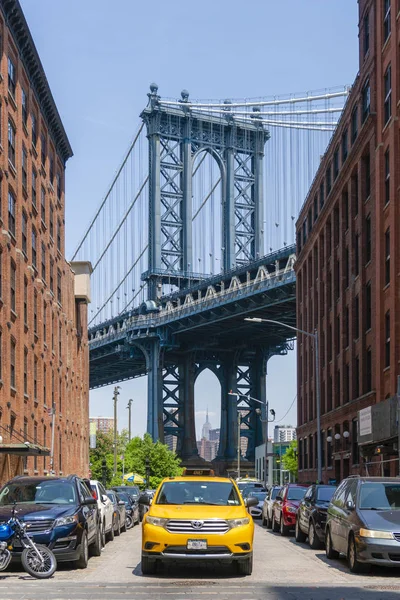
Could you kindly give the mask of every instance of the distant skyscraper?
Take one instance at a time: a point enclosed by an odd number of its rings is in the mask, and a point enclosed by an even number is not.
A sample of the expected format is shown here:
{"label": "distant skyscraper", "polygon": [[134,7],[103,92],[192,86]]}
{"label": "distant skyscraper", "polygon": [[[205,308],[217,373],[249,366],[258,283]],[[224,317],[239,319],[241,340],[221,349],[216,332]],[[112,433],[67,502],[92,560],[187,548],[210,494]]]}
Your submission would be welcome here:
{"label": "distant skyscraper", "polygon": [[107,434],[114,431],[114,419],[111,417],[91,417],[89,420],[90,423],[95,423],[96,425],[96,430],[105,434]]}
{"label": "distant skyscraper", "polygon": [[276,425],[274,429],[274,443],[283,442],[290,442],[296,439],[296,428],[292,426],[288,425]]}
{"label": "distant skyscraper", "polygon": [[202,439],[210,440],[210,431],[212,428],[212,426],[210,422],[209,423],[208,409],[207,407],[206,418],[206,420],[203,426],[202,431]]}

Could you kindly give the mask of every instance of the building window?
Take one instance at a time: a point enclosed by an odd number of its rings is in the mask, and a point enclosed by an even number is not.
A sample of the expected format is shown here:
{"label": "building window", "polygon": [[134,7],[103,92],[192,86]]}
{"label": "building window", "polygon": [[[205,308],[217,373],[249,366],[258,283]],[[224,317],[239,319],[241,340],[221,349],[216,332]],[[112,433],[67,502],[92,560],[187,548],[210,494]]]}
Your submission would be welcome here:
{"label": "building window", "polygon": [[366,354],[366,388],[365,393],[371,392],[372,388],[372,355],[371,348],[368,348]]}
{"label": "building window", "polygon": [[385,164],[385,205],[389,203],[390,199],[390,159],[389,148],[388,148],[385,153],[385,158],[384,156]]}
{"label": "building window", "polygon": [[37,191],[36,193],[37,185],[37,175],[35,169],[32,169],[32,204],[36,210],[37,208]]}
{"label": "building window", "polygon": [[358,108],[359,107],[355,106],[352,112],[351,119],[351,140],[352,144],[354,143],[357,137],[358,133]]}
{"label": "building window", "polygon": [[16,235],[16,218],[15,220],[16,212],[16,200],[13,192],[10,189],[8,192],[8,228],[10,233],[14,238]]}
{"label": "building window", "polygon": [[36,356],[34,358],[34,400],[36,403],[38,397],[37,392],[38,371],[38,360]]}
{"label": "building window", "polygon": [[363,157],[363,168],[364,176],[365,198],[366,201],[369,198],[371,190],[371,183],[370,162],[370,155],[368,154]]}
{"label": "building window", "polygon": [[345,272],[345,287],[347,288],[349,287],[350,273],[350,266],[349,251],[348,247],[346,247],[345,252],[345,266],[344,264]]}
{"label": "building window", "polygon": [[391,0],[384,0],[383,7],[383,37],[384,43],[386,42],[391,32]]}
{"label": "building window", "polygon": [[59,348],[59,359],[61,363],[62,357],[62,326],[60,322],[59,324],[59,329],[58,334],[59,334],[58,338]]}
{"label": "building window", "polygon": [[42,243],[41,250],[41,268],[42,274],[41,274],[43,282],[44,281],[46,281],[46,248],[44,243]]}
{"label": "building window", "polygon": [[360,381],[360,361],[358,356],[356,356],[355,361],[354,382],[354,397],[355,399],[359,397],[360,393],[360,385],[359,387]]}
{"label": "building window", "polygon": [[22,213],[22,250],[26,257],[27,253],[27,216],[24,210]]}
{"label": "building window", "polygon": [[359,339],[359,296],[357,295],[354,300],[354,335],[355,339]]}
{"label": "building window", "polygon": [[[27,441],[28,439],[28,421],[26,417],[24,419],[24,429],[23,433],[24,437],[24,441]],[[24,469],[26,470],[28,467],[28,457],[24,457]]]}
{"label": "building window", "polygon": [[359,197],[358,190],[359,192],[358,180],[358,176],[357,172],[356,172],[352,175],[351,180],[352,205],[353,215],[355,218],[358,214],[359,208]]}
{"label": "building window", "polygon": [[45,190],[42,185],[41,190],[41,219],[44,224],[46,223],[46,195]]}
{"label": "building window", "polygon": [[50,290],[53,294],[54,292],[54,262],[51,258],[50,260]]}
{"label": "building window", "polygon": [[345,367],[344,389],[344,403],[348,403],[350,400],[350,369],[349,364],[346,364]]}
{"label": "building window", "polygon": [[27,191],[27,151],[25,147],[25,145],[23,145],[22,150],[22,184],[25,191]]}
{"label": "building window", "polygon": [[11,258],[10,265],[10,303],[11,309],[15,314],[16,310],[16,266],[13,260]]}
{"label": "building window", "polygon": [[61,272],[58,268],[57,270],[57,300],[61,305],[62,301],[62,295],[61,276]]}
{"label": "building window", "polygon": [[319,195],[320,197],[320,210],[323,207],[325,198],[324,197],[324,182],[322,181],[320,185]]}
{"label": "building window", "polygon": [[46,137],[44,133],[45,132],[42,132],[40,137],[41,139],[41,162],[43,167],[45,167],[46,161],[47,150]]}
{"label": "building window", "polygon": [[15,170],[15,139],[16,131],[14,125],[9,119],[8,124],[8,157],[11,164],[14,168]]}
{"label": "building window", "polygon": [[350,328],[349,311],[349,307],[350,306],[346,305],[345,312],[345,347],[349,347]]}
{"label": "building window", "polygon": [[371,329],[372,321],[372,300],[371,281],[369,281],[366,286],[366,309],[365,322],[366,330],[367,330]]}
{"label": "building window", "polygon": [[60,432],[59,437],[59,471],[62,472],[62,437]]}
{"label": "building window", "polygon": [[24,351],[24,394],[28,396],[28,350],[25,346]]}
{"label": "building window", "polygon": [[390,229],[388,228],[385,233],[385,285],[388,285],[390,282]]}
{"label": "building window", "polygon": [[353,465],[359,464],[359,456],[358,435],[358,419],[354,419],[352,422],[352,457]]}
{"label": "building window", "polygon": [[14,63],[10,57],[8,57],[8,89],[12,96],[15,98],[16,86],[16,69]]}
{"label": "building window", "polygon": [[335,150],[333,158],[333,173],[334,181],[337,177],[339,172],[339,150],[338,146]]}
{"label": "building window", "polygon": [[60,415],[62,412],[62,380],[60,376],[59,383],[59,409]]}
{"label": "building window", "polygon": [[33,318],[34,328],[34,332],[37,336],[38,328],[37,330],[38,320],[38,315],[37,313],[38,309],[38,305],[37,294],[35,290],[33,299],[34,301],[34,308],[33,313],[34,320]]}
{"label": "building window", "polygon": [[24,89],[22,87],[21,92],[21,99],[22,117],[22,121],[24,126],[26,127],[27,123],[28,115],[28,102],[27,95]]}
{"label": "building window", "polygon": [[52,318],[51,335],[51,343],[52,351],[54,351],[54,350],[55,326],[54,321],[55,321],[54,317],[54,313],[52,313]]}
{"label": "building window", "polygon": [[360,235],[356,234],[354,240],[354,251],[355,258],[354,271],[356,278],[359,274],[359,236]]}
{"label": "building window", "polygon": [[[47,439],[47,429],[45,425],[43,427],[43,445],[46,449]],[[47,467],[46,461],[46,457],[44,454],[43,459],[43,468],[45,472]]]}
{"label": "building window", "polygon": [[369,214],[366,218],[366,238],[365,253],[366,263],[369,263],[371,261],[372,253],[372,237],[371,222],[371,218]]}
{"label": "building window", "polygon": [[389,367],[390,365],[390,311],[387,311],[385,315],[385,368]]}
{"label": "building window", "polygon": [[369,81],[367,81],[364,86],[362,92],[362,123],[364,123],[370,112],[370,85]]}
{"label": "building window", "polygon": [[57,198],[60,203],[61,201],[61,175],[58,173],[57,172],[56,179],[56,188]]}
{"label": "building window", "polygon": [[46,365],[44,365],[43,370],[43,398],[44,406],[47,406],[47,390],[46,386],[47,376],[47,372]]}
{"label": "building window", "polygon": [[61,253],[61,222],[59,218],[57,221],[57,248]]}
{"label": "building window", "polygon": [[28,324],[28,281],[26,277],[24,277],[24,324],[27,328]]}
{"label": "building window", "polygon": [[52,239],[54,236],[54,209],[52,203],[50,203],[50,217],[49,221],[50,235]]}
{"label": "building window", "polygon": [[348,193],[349,192],[345,191],[342,196],[343,200],[342,210],[343,210],[344,223],[345,227],[345,231],[347,231],[349,227],[349,198]]}
{"label": "building window", "polygon": [[16,387],[16,344],[15,340],[11,337],[10,344],[10,383],[11,387],[15,389]]}
{"label": "building window", "polygon": [[328,196],[331,190],[332,185],[331,176],[331,167],[329,166],[326,170],[326,192],[327,196]]}
{"label": "building window", "polygon": [[36,231],[33,227],[32,230],[32,264],[35,269],[37,269],[37,236]]}
{"label": "building window", "polygon": [[348,154],[348,131],[349,130],[345,129],[342,135],[342,164],[346,161]]}
{"label": "building window", "polygon": [[318,215],[318,199],[317,195],[315,195],[313,205],[313,209],[314,214],[313,217],[314,223],[317,219]]}
{"label": "building window", "polygon": [[364,17],[363,24],[363,34],[364,32],[363,40],[364,38],[363,49],[364,55],[365,57],[369,50],[370,37],[369,24],[369,13],[367,12]]}
{"label": "building window", "polygon": [[37,141],[37,121],[36,117],[32,112],[31,115],[31,130],[32,140],[32,144],[36,149]]}
{"label": "building window", "polygon": [[43,340],[45,344],[47,341],[47,306],[45,302],[44,301],[43,308]]}
{"label": "building window", "polygon": [[389,65],[384,75],[384,125],[388,122],[391,116],[391,95],[392,91],[391,86],[391,66]]}
{"label": "building window", "polygon": [[[34,444],[37,444],[38,441],[37,436],[37,424],[35,421],[34,426]],[[38,468],[37,461],[37,454],[35,454],[34,457],[34,471],[36,472]]]}

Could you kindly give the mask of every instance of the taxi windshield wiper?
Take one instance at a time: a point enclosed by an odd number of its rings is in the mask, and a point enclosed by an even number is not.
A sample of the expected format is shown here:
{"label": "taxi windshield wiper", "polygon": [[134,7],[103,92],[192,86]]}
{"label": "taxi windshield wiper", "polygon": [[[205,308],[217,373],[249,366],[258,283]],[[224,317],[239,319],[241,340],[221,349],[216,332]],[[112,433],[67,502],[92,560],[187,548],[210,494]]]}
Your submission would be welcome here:
{"label": "taxi windshield wiper", "polygon": [[182,504],[192,504],[197,505],[195,504],[209,505],[216,506],[221,505],[220,503],[216,503],[203,501],[186,501]]}

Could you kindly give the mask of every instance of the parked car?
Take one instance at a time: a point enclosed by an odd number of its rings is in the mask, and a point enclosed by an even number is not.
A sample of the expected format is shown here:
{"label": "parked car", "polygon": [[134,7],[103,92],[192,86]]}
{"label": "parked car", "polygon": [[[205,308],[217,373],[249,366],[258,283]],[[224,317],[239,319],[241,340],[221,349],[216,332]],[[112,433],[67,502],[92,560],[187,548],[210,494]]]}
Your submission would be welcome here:
{"label": "parked car", "polygon": [[252,493],[246,498],[255,498],[258,500],[258,504],[255,506],[250,506],[248,509],[249,514],[254,518],[261,518],[262,516],[262,509],[265,497],[266,497],[267,492],[265,491],[261,491],[253,490]]}
{"label": "parked car", "polygon": [[106,541],[112,541],[114,537],[114,525],[113,520],[114,510],[113,505],[107,494],[103,485],[98,480],[90,480],[89,483],[94,498],[96,499],[100,515],[100,526],[102,545],[104,548]]}
{"label": "parked car", "polygon": [[253,480],[249,478],[244,478],[246,479],[241,479],[236,481],[237,487],[238,487],[240,492],[243,493],[244,489],[249,487],[262,489],[264,488],[264,484],[263,483],[256,480]]}
{"label": "parked car", "polygon": [[126,511],[125,502],[119,497],[118,493],[112,490],[107,490],[107,495],[110,499],[113,504],[114,512],[113,518],[114,526],[114,535],[119,536],[121,532],[126,532]]}
{"label": "parked car", "polygon": [[281,535],[285,536],[289,534],[290,530],[295,529],[296,515],[299,504],[303,497],[308,487],[307,485],[293,484],[285,484],[277,496],[273,505],[273,519],[272,528],[275,532],[280,531]]}
{"label": "parked car", "polygon": [[295,537],[297,542],[305,542],[307,537],[311,548],[316,549],[320,548],[324,542],[325,536],[325,528],[328,506],[337,486],[325,485],[319,485],[313,484],[308,489],[303,499],[300,503],[297,512],[295,530]]}
{"label": "parked car", "polygon": [[[72,475],[67,477],[39,477],[21,476],[15,477],[5,484],[0,491],[0,522],[6,521],[10,518],[14,504],[16,504],[18,518],[26,524],[26,530],[36,543],[43,544],[49,547],[53,552],[58,562],[69,561],[74,561],[78,568],[87,568],[90,547],[93,555],[100,556],[101,552],[101,544],[99,518],[97,504],[84,482],[76,476]],[[14,554],[19,555],[23,549],[14,546]]]}
{"label": "parked car", "polygon": [[124,492],[119,492],[118,494],[120,499],[124,502],[125,506],[126,519],[125,522],[128,529],[135,525],[140,523],[139,504],[128,494]]}
{"label": "parked car", "polygon": [[143,519],[143,517],[147,509],[143,504],[139,504],[139,498],[141,493],[138,487],[133,485],[131,486],[123,485],[121,486],[114,486],[112,489],[118,492],[124,492],[131,496],[139,508],[139,513],[140,523]]}
{"label": "parked car", "polygon": [[272,510],[273,504],[278,494],[281,489],[281,486],[272,486],[268,491],[266,495],[263,503],[262,512],[262,525],[267,527],[268,529],[272,529]]}
{"label": "parked car", "polygon": [[346,554],[350,570],[355,573],[368,571],[372,565],[399,567],[400,563],[400,480],[396,478],[364,477],[349,477],[341,482],[334,495],[328,508],[325,538],[326,554],[329,559],[338,557],[340,553]]}
{"label": "parked car", "polygon": [[248,497],[253,495],[258,492],[266,492],[266,489],[263,487],[255,486],[251,484],[247,486],[242,490],[241,494],[244,499]]}

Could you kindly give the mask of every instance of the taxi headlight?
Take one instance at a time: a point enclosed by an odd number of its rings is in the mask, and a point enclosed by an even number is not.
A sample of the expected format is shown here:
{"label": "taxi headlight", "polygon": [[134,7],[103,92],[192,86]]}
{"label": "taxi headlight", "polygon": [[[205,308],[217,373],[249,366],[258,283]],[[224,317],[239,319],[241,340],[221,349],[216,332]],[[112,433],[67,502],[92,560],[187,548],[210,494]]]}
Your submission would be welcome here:
{"label": "taxi headlight", "polygon": [[168,520],[169,519],[156,517],[146,516],[146,522],[152,525],[157,526],[164,527],[168,521]]}
{"label": "taxi headlight", "polygon": [[77,515],[73,515],[71,516],[61,517],[55,520],[54,526],[56,527],[60,526],[64,526],[72,524],[77,523],[79,520]]}
{"label": "taxi headlight", "polygon": [[248,518],[241,518],[239,519],[228,519],[227,522],[229,526],[231,529],[234,528],[242,526],[247,525],[250,523],[250,519]]}
{"label": "taxi headlight", "polygon": [[363,528],[361,528],[359,534],[362,537],[368,538],[389,539],[393,539],[393,535],[392,533],[387,531],[371,530]]}

